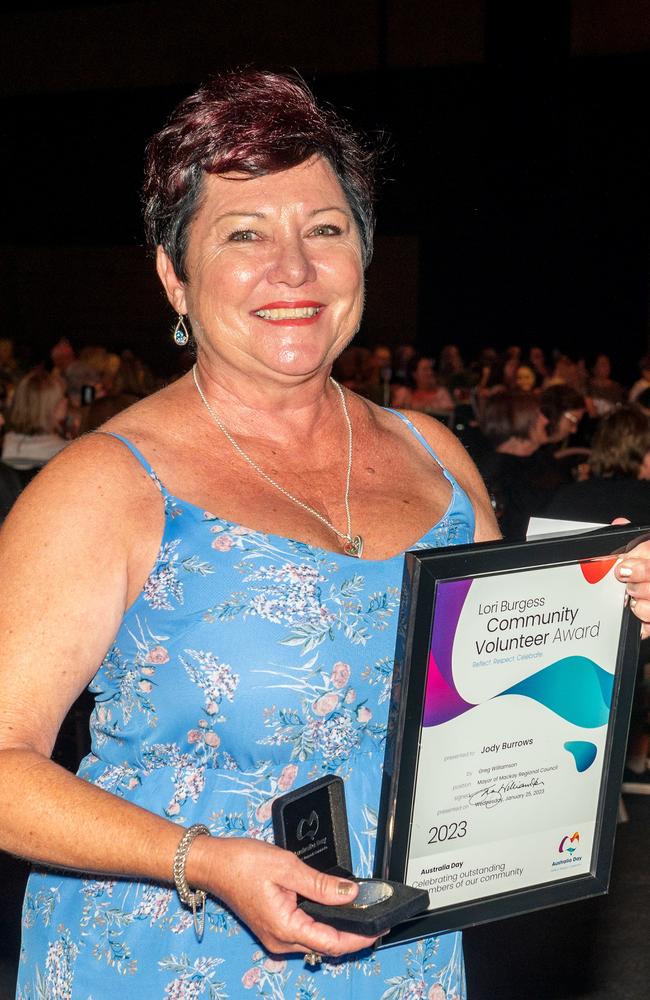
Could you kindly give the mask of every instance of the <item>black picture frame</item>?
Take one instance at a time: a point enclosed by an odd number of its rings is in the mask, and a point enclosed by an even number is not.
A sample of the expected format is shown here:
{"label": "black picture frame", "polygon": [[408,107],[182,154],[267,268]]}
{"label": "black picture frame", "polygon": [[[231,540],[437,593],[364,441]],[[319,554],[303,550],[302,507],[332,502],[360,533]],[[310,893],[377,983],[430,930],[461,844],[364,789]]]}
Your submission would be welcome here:
{"label": "black picture frame", "polygon": [[[409,552],[406,558],[378,829],[375,877],[406,882],[417,772],[422,734],[424,701],[437,589],[443,581],[469,580],[536,569],[550,569],[624,554],[640,542],[650,539],[650,528],[624,524],[571,535],[546,535],[528,542],[492,542]],[[490,892],[474,900],[439,906],[393,929],[382,941],[382,947],[431,935],[460,929],[606,893],[609,885],[621,784],[636,675],[640,635],[639,621],[626,606],[621,612],[621,623],[603,762],[590,872],[561,878],[512,891]],[[435,776],[429,776],[435,789]]]}

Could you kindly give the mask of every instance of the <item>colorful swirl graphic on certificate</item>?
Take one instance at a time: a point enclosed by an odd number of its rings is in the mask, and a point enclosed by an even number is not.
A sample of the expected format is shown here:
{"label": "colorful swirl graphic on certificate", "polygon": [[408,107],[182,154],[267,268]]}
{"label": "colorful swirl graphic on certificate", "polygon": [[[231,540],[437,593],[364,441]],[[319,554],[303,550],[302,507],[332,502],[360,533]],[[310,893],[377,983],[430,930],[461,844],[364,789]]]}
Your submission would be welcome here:
{"label": "colorful swirl graphic on certificate", "polygon": [[624,589],[613,575],[614,557],[586,562],[437,583],[406,878],[407,883],[430,891],[432,909],[589,872],[624,601]]}

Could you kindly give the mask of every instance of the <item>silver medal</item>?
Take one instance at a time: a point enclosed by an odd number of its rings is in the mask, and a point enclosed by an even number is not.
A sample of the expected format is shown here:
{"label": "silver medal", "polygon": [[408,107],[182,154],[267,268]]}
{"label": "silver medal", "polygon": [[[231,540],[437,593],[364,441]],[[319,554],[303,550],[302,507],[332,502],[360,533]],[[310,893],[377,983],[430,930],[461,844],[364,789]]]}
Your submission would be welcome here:
{"label": "silver medal", "polygon": [[389,884],[379,880],[365,880],[358,882],[359,890],[357,896],[351,905],[357,908],[366,908],[385,901],[393,895],[395,889]]}

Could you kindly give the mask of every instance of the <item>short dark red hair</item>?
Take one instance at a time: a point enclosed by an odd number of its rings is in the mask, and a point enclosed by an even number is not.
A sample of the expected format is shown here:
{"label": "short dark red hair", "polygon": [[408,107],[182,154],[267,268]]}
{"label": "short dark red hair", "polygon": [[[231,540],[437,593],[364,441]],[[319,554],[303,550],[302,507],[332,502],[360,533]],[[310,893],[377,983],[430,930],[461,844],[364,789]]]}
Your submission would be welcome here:
{"label": "short dark red hair", "polygon": [[189,226],[199,207],[204,174],[237,170],[256,176],[293,167],[316,155],[329,161],[347,198],[360,234],[366,266],[372,256],[374,184],[373,173],[375,156],[341,118],[328,108],[319,107],[311,91],[298,76],[258,71],[232,71],[217,75],[176,107],[165,127],[153,137],[147,148],[143,194],[146,235],[151,248],[162,244],[179,277],[186,280],[185,259]]}

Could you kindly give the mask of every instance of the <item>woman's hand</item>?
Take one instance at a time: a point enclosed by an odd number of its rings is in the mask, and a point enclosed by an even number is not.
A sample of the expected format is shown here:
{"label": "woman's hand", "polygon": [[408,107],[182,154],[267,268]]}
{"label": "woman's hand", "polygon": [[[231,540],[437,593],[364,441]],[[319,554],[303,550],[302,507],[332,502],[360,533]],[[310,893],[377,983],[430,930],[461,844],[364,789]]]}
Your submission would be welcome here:
{"label": "woman's hand", "polygon": [[[618,579],[626,585],[626,593],[629,597],[629,605],[631,609],[641,622],[641,638],[650,638],[650,542],[643,542],[630,551],[616,567],[615,572]],[[618,518],[614,523],[626,523]]]}
{"label": "woman's hand", "polygon": [[240,838],[197,838],[188,859],[188,882],[200,885],[200,870],[204,873],[203,887],[233,910],[250,929],[268,952],[279,954],[311,951],[330,956],[339,956],[371,947],[377,938],[339,931],[328,925],[316,921],[297,906],[299,895],[329,905],[350,903],[359,891],[355,883],[320,872],[302,862],[292,853],[262,841]]}

